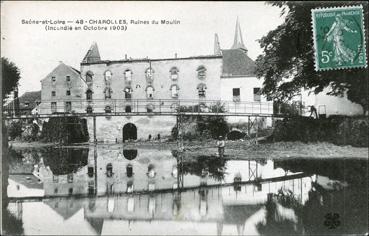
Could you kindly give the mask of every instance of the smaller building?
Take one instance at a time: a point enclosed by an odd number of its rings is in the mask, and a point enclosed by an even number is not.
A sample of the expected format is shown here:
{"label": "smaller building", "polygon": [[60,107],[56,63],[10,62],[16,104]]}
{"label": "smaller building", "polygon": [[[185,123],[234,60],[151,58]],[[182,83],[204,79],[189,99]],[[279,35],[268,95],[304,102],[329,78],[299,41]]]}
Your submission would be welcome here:
{"label": "smaller building", "polygon": [[41,101],[41,91],[34,91],[30,92],[26,92],[21,96],[15,100],[11,101],[11,102],[4,106],[4,111],[9,115],[19,114],[20,115],[27,115],[32,114],[32,112],[36,107],[40,105]]}
{"label": "smaller building", "polygon": [[84,99],[83,90],[85,83],[81,77],[80,72],[76,69],[61,62],[51,73],[50,73],[43,79],[41,81],[42,90],[41,95],[42,104],[39,108],[39,112],[45,114],[49,113],[64,112],[71,112],[78,107],[78,102],[73,101]]}

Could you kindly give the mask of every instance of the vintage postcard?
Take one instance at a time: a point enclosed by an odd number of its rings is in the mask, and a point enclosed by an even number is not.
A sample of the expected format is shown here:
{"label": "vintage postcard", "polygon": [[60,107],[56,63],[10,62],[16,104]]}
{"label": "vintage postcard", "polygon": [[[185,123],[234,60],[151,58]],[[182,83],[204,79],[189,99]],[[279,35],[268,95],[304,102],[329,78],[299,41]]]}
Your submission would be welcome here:
{"label": "vintage postcard", "polygon": [[368,235],[368,131],[369,127],[368,14],[368,1],[244,2],[65,1],[1,1],[2,150],[1,169],[2,182],[1,235]]}

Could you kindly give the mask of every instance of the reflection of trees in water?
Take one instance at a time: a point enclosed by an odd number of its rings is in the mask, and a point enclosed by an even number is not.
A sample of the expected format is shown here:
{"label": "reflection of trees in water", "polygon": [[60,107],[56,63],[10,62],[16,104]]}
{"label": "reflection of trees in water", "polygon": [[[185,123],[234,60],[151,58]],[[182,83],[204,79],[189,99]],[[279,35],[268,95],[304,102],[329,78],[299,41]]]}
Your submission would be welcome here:
{"label": "reflection of trees in water", "polygon": [[[317,183],[313,183],[313,188],[309,193],[309,198],[302,208],[301,216],[304,223],[305,231],[309,234],[341,234],[366,233],[368,226],[368,216],[367,212],[368,206],[368,196],[366,192],[368,184],[368,171],[367,173],[368,164],[368,160],[353,159],[315,160],[303,159],[297,160],[275,160],[275,167],[281,167],[286,170],[290,170],[294,172],[302,171],[308,174],[315,174],[325,176],[332,180],[338,180],[347,182],[348,186],[343,189],[327,190]],[[333,214],[338,212],[340,225],[332,229],[324,225],[327,214]]]}
{"label": "reflection of trees in water", "polygon": [[[314,189],[309,192],[309,198],[303,207],[302,219],[304,223],[305,230],[307,234],[333,234],[337,235],[348,234],[355,234],[364,235],[368,229],[368,196],[366,192],[366,188],[351,186],[342,190],[336,191],[328,191],[316,184],[314,184]],[[324,225],[324,222],[329,219],[325,218],[327,214],[333,214],[338,213],[340,222],[338,227],[330,228]]]}
{"label": "reflection of trees in water", "polygon": [[[309,193],[309,198],[302,206],[299,202],[293,195],[287,191],[281,191],[277,194],[274,194],[274,199],[265,203],[266,213],[266,217],[265,222],[257,224],[257,228],[260,234],[267,235],[278,235],[301,234],[304,232],[308,235],[327,235],[366,234],[368,226],[368,216],[367,211],[368,207],[367,194],[365,190],[361,187],[356,187],[350,186],[342,190],[326,190],[315,182],[312,189]],[[297,223],[289,219],[284,218],[278,211],[278,204],[288,209],[292,209],[297,217]],[[324,224],[328,220],[338,220],[339,222],[332,228]],[[338,214],[339,219],[331,219],[327,218],[327,214]]]}
{"label": "reflection of trees in water", "polygon": [[54,175],[62,175],[71,173],[75,172],[83,166],[87,165],[89,149],[82,149],[60,148],[43,148],[39,149],[32,149],[17,151],[10,149],[8,157],[9,157],[9,165],[11,173],[32,173],[35,164],[39,164],[40,160],[43,159],[45,166],[49,166]]}
{"label": "reflection of trees in water", "polygon": [[8,209],[4,210],[3,209],[2,218],[2,235],[24,235],[24,232],[23,223],[22,219],[19,219],[10,213]]}
{"label": "reflection of trees in water", "polygon": [[9,149],[7,157],[8,156],[10,173],[32,173],[34,166],[34,165],[39,163],[40,157],[39,152],[35,150],[22,150],[24,151],[19,150]]}
{"label": "reflection of trees in water", "polygon": [[213,156],[199,156],[194,160],[188,161],[184,161],[182,166],[182,170],[183,174],[189,174],[193,175],[202,176],[204,170],[208,171],[209,175],[209,177],[213,178],[216,180],[220,181],[224,179],[225,169],[226,171],[225,163],[226,161],[217,157]]}
{"label": "reflection of trees in water", "polygon": [[[278,194],[274,194],[272,199],[268,199],[268,200],[265,204],[266,215],[265,216],[265,221],[256,225],[258,232],[263,235],[302,235],[302,222],[298,219],[300,219],[301,209],[301,205],[298,201],[293,194],[286,191],[280,190]],[[297,222],[290,218],[284,215],[279,208],[279,205],[287,209],[291,209],[297,217]]]}
{"label": "reflection of trees in water", "polygon": [[368,160],[356,159],[320,159],[315,160],[311,159],[295,159],[293,160],[275,160],[274,163],[275,168],[280,167],[285,170],[289,170],[293,172],[302,172],[313,175],[315,174],[325,176],[337,180],[342,180],[346,181],[350,184],[358,185],[363,186],[367,186],[368,172],[367,170],[368,166]]}
{"label": "reflection of trees in water", "polygon": [[49,166],[51,170],[54,175],[62,175],[76,172],[82,167],[87,165],[88,161],[88,157],[89,149],[81,149],[59,148],[49,148],[43,150],[42,155],[45,166]]}
{"label": "reflection of trees in water", "polygon": [[[19,219],[10,213],[8,209],[8,202],[9,204],[7,193],[9,170],[10,165],[14,165],[17,164],[22,163],[23,156],[19,153],[18,153],[11,149],[8,149],[7,140],[3,138],[2,159],[2,199],[2,217],[1,221],[2,227],[2,235],[24,235],[24,231],[22,218]],[[3,137],[7,137],[6,136],[3,132]]]}

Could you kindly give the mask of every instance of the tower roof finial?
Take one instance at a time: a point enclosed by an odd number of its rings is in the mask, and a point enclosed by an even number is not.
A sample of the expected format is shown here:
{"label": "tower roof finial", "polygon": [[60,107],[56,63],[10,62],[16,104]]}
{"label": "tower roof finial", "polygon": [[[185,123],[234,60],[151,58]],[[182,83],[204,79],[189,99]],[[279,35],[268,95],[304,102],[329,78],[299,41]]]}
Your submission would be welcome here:
{"label": "tower roof finial", "polygon": [[247,50],[245,46],[243,41],[242,34],[239,22],[239,18],[237,16],[236,24],[234,40],[234,42],[231,49],[242,49]]}
{"label": "tower roof finial", "polygon": [[215,33],[214,44],[214,55],[221,55],[221,50],[219,40],[217,33]]}

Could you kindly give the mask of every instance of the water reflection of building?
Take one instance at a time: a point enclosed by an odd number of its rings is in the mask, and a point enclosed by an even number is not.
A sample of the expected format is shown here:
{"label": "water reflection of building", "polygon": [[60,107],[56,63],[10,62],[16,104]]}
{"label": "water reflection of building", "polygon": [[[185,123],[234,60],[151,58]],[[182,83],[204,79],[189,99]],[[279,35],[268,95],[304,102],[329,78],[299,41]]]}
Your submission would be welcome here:
{"label": "water reflection of building", "polygon": [[[153,151],[149,149],[133,151],[124,151],[120,148],[115,149],[99,147],[95,150],[91,149],[79,168],[68,168],[73,172],[73,183],[68,183],[68,173],[59,172],[60,181],[56,183],[52,181],[52,175],[42,183],[46,194],[51,197],[38,202],[21,202],[9,204],[11,212],[19,218],[23,218],[26,234],[31,234],[36,227],[43,227],[40,222],[47,222],[52,225],[63,225],[59,232],[49,227],[39,228],[40,232],[65,234],[79,232],[86,234],[184,234],[199,234],[216,235],[245,234],[252,235],[262,233],[257,226],[261,221],[263,225],[267,210],[266,204],[269,193],[277,194],[281,188],[286,193],[291,193],[301,206],[305,215],[304,225],[309,228],[306,232],[321,233],[321,228],[314,228],[318,220],[322,220],[329,209],[336,209],[344,219],[351,221],[342,210],[346,204],[341,204],[349,199],[359,199],[360,209],[354,204],[350,205],[355,211],[366,208],[358,196],[359,192],[353,192],[344,184],[340,187],[347,190],[335,189],[323,183],[324,177],[314,175],[312,170],[306,170],[307,174],[298,173],[291,167],[285,167],[292,162],[262,161],[225,161],[224,167],[216,169],[224,171],[223,180],[215,180],[212,176],[214,169],[210,168],[204,171],[202,167],[197,171],[187,172],[183,177],[184,190],[179,192],[175,176],[181,173],[181,168],[176,169],[176,160],[169,151]],[[276,212],[293,226],[300,223],[301,217],[294,209],[276,202]],[[70,186],[88,194],[90,185],[97,190],[98,196],[93,195],[83,198],[76,198],[66,195]],[[44,170],[50,169],[57,173],[55,164],[45,165]],[[235,180],[235,185],[211,187],[212,184],[233,183]],[[36,206],[42,210],[43,214],[32,214]],[[64,191],[55,194],[52,190],[57,186]],[[355,165],[355,171],[364,164],[360,162]],[[150,190],[154,190],[167,189],[167,191],[154,192]],[[356,220],[363,226],[363,219]],[[252,181],[241,184],[236,181]],[[352,182],[351,177],[343,177]],[[34,223],[31,226],[30,214]],[[73,191],[73,195],[78,194],[79,191]],[[147,192],[138,194],[142,189]],[[363,178],[358,182],[368,181]],[[196,161],[193,166],[200,165]],[[317,213],[320,217],[312,217]],[[360,217],[367,219],[361,213]],[[285,171],[289,169],[296,172]],[[263,228],[268,227],[268,222]],[[345,171],[349,166],[345,165]],[[70,227],[69,231],[64,227]]]}
{"label": "water reflection of building", "polygon": [[87,164],[89,149],[53,149],[53,151],[48,152],[48,156],[44,156],[35,168],[35,172],[38,173],[39,177],[44,183],[45,196],[58,196],[71,195],[86,194],[88,187],[86,185],[87,179]]}
{"label": "water reflection of building", "polygon": [[134,191],[144,191],[162,189],[172,189],[177,186],[177,161],[172,155],[170,150],[139,149],[139,151],[135,150],[122,150],[121,148],[116,150],[106,149],[98,149],[95,154],[90,154],[88,168],[92,169],[93,165],[97,171],[97,194],[128,193]]}
{"label": "water reflection of building", "polygon": [[[101,198],[90,198],[85,205],[84,212],[86,218],[97,219],[104,219],[104,228],[103,234],[114,234],[115,231],[108,226],[118,228],[112,224],[127,225],[128,222],[134,222],[130,227],[132,232],[143,233],[151,233],[142,229],[147,223],[156,224],[151,222],[162,222],[169,226],[176,225],[180,222],[185,225],[188,222],[205,225],[209,228],[206,232],[212,234],[225,234],[232,233],[243,234],[245,229],[245,225],[255,220],[256,215],[260,213],[267,198],[268,192],[277,193],[278,187],[283,186],[284,188],[293,190],[297,198],[301,195],[307,195],[310,188],[307,187],[311,181],[310,177],[301,178],[284,181],[271,182],[261,184],[261,189],[252,184],[242,185],[238,190],[234,186],[210,188],[205,186],[194,190],[190,190],[180,193],[175,192],[138,195],[132,194],[108,196]],[[167,234],[175,234],[176,229],[168,229]],[[301,189],[298,183],[302,183],[303,188]],[[126,233],[128,231],[116,231]]]}

